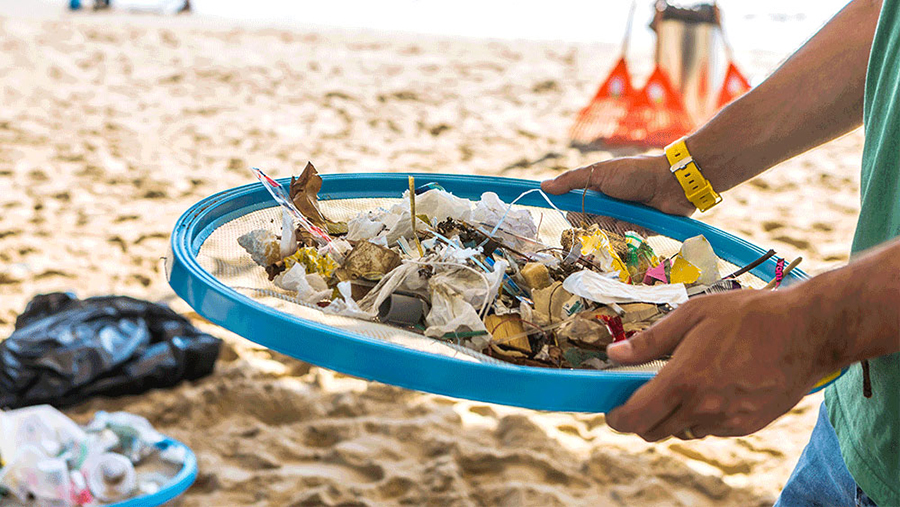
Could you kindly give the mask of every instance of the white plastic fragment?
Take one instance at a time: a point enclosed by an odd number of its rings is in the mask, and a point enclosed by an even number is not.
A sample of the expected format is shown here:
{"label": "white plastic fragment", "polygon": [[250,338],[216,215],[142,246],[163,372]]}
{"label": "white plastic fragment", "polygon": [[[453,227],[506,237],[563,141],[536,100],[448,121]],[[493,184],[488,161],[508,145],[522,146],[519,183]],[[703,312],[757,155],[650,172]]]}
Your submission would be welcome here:
{"label": "white plastic fragment", "polygon": [[718,258],[705,236],[700,235],[684,240],[679,254],[688,262],[699,269],[701,273],[698,282],[706,285],[710,285],[720,278],[718,267]]}
{"label": "white plastic fragment", "polygon": [[[486,331],[485,326],[474,307],[470,304],[458,293],[444,283],[433,281],[431,285],[431,309],[425,320],[428,326],[425,332],[426,336],[435,337],[442,337],[447,333],[476,331]],[[484,336],[466,339],[462,343],[476,350],[482,350],[488,344],[490,339],[489,334]]]}
{"label": "white plastic fragment", "polygon": [[292,216],[286,209],[282,208],[282,231],[280,245],[280,255],[282,259],[289,256],[296,252],[298,247],[297,241],[296,228]]}
{"label": "white plastic fragment", "polygon": [[576,295],[595,302],[608,305],[618,303],[641,302],[663,304],[668,304],[675,307],[686,302],[688,298],[684,284],[668,284],[649,286],[638,286],[626,284],[617,280],[613,280],[593,271],[584,270],[568,276],[562,285],[565,290]]}
{"label": "white plastic fragment", "polygon": [[330,299],[332,292],[328,287],[326,281],[317,273],[307,274],[303,263],[295,263],[290,269],[276,276],[273,281],[275,285],[283,289],[297,292],[297,298],[308,304],[315,304],[326,299]]}
{"label": "white plastic fragment", "polygon": [[379,234],[385,227],[385,223],[377,219],[377,215],[372,212],[361,214],[348,221],[348,232],[346,239],[352,241],[364,240],[372,238]]}
{"label": "white plastic fragment", "polygon": [[370,314],[361,310],[357,303],[352,297],[351,281],[345,281],[337,284],[337,288],[342,297],[336,298],[326,307],[322,310],[326,313],[367,320],[373,318]]}
{"label": "white plastic fragment", "polygon": [[508,204],[503,202],[495,192],[484,192],[472,213],[472,221],[486,225],[492,228],[502,222],[499,229],[532,239],[537,239],[538,230],[531,213],[525,209],[510,209],[507,214]]}
{"label": "white plastic fragment", "polygon": [[[440,223],[448,218],[467,221],[471,220],[472,205],[470,200],[457,197],[446,191],[438,189],[432,189],[416,196],[416,211],[417,215],[423,214]],[[405,206],[408,213],[409,191],[407,190],[403,195]]]}

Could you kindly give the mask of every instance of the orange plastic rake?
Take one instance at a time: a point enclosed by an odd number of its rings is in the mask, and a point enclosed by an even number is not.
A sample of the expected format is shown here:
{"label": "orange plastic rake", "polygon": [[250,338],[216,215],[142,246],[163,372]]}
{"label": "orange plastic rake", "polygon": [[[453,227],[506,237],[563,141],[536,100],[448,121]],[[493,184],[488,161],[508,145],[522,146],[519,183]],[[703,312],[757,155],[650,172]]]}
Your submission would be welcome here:
{"label": "orange plastic rake", "polygon": [[728,65],[721,89],[718,96],[716,104],[716,110],[720,109],[738,97],[750,90],[751,86],[748,80],[738,69],[734,61],[733,50],[725,31],[724,24],[720,24],[720,31],[724,45]]}
{"label": "orange plastic rake", "polygon": [[570,138],[575,145],[589,145],[609,137],[614,133],[620,121],[625,115],[629,105],[636,95],[636,91],[632,84],[625,57],[628,46],[636,2],[632,1],[622,46],[621,56],[608,76],[603,82],[592,99],[585,107],[581,109],[570,131]]}
{"label": "orange plastic rake", "polygon": [[607,140],[608,145],[635,145],[651,147],[664,146],[689,133],[694,126],[687,112],[681,97],[675,90],[665,72],[657,65],[644,87],[631,102],[626,113],[611,136]]}
{"label": "orange plastic rake", "polygon": [[735,99],[751,89],[749,82],[737,68],[733,62],[730,62],[723,82],[722,88],[717,98],[716,108],[720,109]]}

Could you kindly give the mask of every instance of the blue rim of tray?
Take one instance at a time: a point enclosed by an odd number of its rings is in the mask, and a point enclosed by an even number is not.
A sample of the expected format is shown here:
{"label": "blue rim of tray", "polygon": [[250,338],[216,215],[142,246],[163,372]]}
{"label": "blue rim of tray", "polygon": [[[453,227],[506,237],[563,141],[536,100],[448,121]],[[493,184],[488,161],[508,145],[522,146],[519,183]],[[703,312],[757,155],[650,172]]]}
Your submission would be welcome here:
{"label": "blue rim of tray", "polygon": [[185,458],[181,470],[164,486],[157,492],[111,504],[103,504],[109,507],[156,507],[164,504],[184,493],[195,481],[198,471],[196,455],[184,444],[174,439],[167,437],[160,446],[164,449],[173,446],[183,448],[185,452]]}
{"label": "blue rim of tray", "polygon": [[[247,339],[294,358],[360,378],[453,397],[544,410],[586,412],[606,412],[625,402],[636,389],[653,377],[655,373],[556,369],[502,364],[479,363],[418,351],[290,315],[265,305],[226,286],[201,267],[196,257],[204,241],[221,225],[252,212],[277,205],[259,182],[217,193],[193,205],[176,221],[166,265],[168,280],[174,291],[203,317]],[[538,188],[540,182],[500,177],[427,173],[355,173],[324,175],[319,200],[374,198],[399,198],[408,187],[408,175],[415,176],[417,183],[435,182],[456,196],[477,200],[487,190],[509,203],[525,191]],[[588,190],[585,200],[585,211],[630,222],[680,241],[703,233],[719,257],[740,266],[759,258],[765,250],[730,234],[693,219],[669,215],[643,205],[619,200]],[[582,211],[581,190],[550,198],[563,211]],[[774,278],[777,257],[773,257],[750,272],[763,280]],[[548,207],[542,196],[533,192],[517,203],[528,206]],[[797,268],[785,280],[786,285],[809,277]],[[816,385],[815,393],[835,380]],[[277,180],[287,187],[289,178]]]}

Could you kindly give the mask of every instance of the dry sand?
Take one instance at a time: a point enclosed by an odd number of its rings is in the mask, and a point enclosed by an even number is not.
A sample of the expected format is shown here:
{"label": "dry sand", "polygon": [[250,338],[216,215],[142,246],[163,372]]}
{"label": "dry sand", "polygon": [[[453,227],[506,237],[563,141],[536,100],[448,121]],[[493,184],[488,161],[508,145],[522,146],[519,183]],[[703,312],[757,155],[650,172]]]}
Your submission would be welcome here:
{"label": "dry sand", "polygon": [[[190,312],[168,289],[160,265],[172,224],[190,204],[211,193],[251,181],[248,164],[269,168],[275,176],[288,176],[310,159],[324,172],[403,171],[467,172],[539,179],[613,154],[601,152],[584,154],[567,147],[566,128],[616,57],[613,47],[545,43],[456,40],[373,33],[213,27],[201,21],[85,15],[61,20],[0,19],[0,337],[10,334],[16,315],[36,292],[72,289],[82,296],[116,293],[169,302],[179,311]],[[744,438],[651,444],[609,431],[602,416],[537,412],[449,399],[352,379],[274,354],[215,327],[199,324],[227,341],[215,375],[190,385],[122,400],[96,400],[69,412],[80,419],[99,409],[135,411],[197,451],[201,471],[197,483],[184,498],[184,505],[449,504],[556,505],[763,505],[772,503],[808,438],[821,396],[811,396],[768,428]],[[788,257],[803,254],[805,270],[814,273],[845,263],[858,207],[858,174],[862,137],[859,132],[800,157],[725,195],[726,202],[702,219]],[[757,73],[774,67],[781,55],[747,54],[738,56]],[[650,69],[638,63],[635,74],[644,76]]]}

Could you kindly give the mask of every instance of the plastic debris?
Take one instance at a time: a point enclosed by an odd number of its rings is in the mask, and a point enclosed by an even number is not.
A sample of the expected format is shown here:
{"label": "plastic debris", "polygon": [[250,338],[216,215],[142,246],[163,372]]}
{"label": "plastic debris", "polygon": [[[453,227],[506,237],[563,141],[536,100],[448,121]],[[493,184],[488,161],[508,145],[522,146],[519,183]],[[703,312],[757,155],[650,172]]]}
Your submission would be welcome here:
{"label": "plastic debris", "polygon": [[292,268],[276,276],[274,283],[279,287],[285,290],[296,292],[298,299],[309,304],[315,304],[319,302],[330,298],[333,292],[328,286],[323,277],[317,273],[308,274],[304,265],[300,263],[295,263]]}
{"label": "plastic debris", "polygon": [[337,289],[340,296],[332,300],[330,304],[323,309],[324,312],[332,314],[361,319],[368,319],[372,316],[362,310],[352,296],[352,284],[348,280],[337,284]]}
{"label": "plastic debris", "polygon": [[684,241],[680,251],[679,256],[692,265],[699,269],[700,275],[697,281],[703,284],[710,285],[720,278],[718,267],[718,258],[706,238],[700,235],[688,239]]}
{"label": "plastic debris", "polygon": [[687,301],[687,293],[684,284],[672,284],[648,286],[637,286],[625,284],[605,277],[593,271],[585,270],[569,275],[563,284],[563,288],[571,293],[592,301],[603,304],[637,302],[647,302],[663,304],[668,304],[675,307]]}
{"label": "plastic debris", "polygon": [[701,275],[701,271],[691,263],[687,261],[679,254],[674,258],[669,267],[669,282],[674,283],[691,284],[697,282]]}
{"label": "plastic debris", "polygon": [[499,226],[499,230],[511,232],[529,239],[536,239],[538,232],[537,227],[531,214],[527,209],[511,209],[507,212],[508,205],[501,200],[495,192],[484,192],[472,212],[471,219],[473,221],[493,228]]}
{"label": "plastic debris", "polygon": [[[430,284],[431,309],[426,317],[427,328],[425,332],[425,336],[440,337],[449,334],[464,331],[487,331],[484,324],[473,306],[468,302],[450,285],[445,282],[434,282]],[[490,341],[490,336],[482,336],[465,344],[476,350],[482,350]]]}
{"label": "plastic debris", "polygon": [[734,290],[739,290],[743,288],[737,280],[731,279],[723,279],[717,281],[711,285],[696,285],[687,289],[688,296],[691,297],[698,295],[707,294],[727,292]]}
{"label": "plastic debris", "polygon": [[281,236],[279,254],[282,259],[289,256],[296,252],[298,248],[296,229],[292,216],[284,209],[282,209],[282,232]]}
{"label": "plastic debris", "polygon": [[305,247],[299,249],[292,255],[283,259],[282,263],[285,269],[290,269],[296,264],[302,265],[307,273],[316,273],[325,278],[329,278],[339,266],[331,257],[320,255],[315,248],[309,247]]}
{"label": "plastic debris", "polygon": [[530,354],[532,349],[528,339],[522,319],[516,314],[510,314],[505,316],[493,315],[488,316],[484,321],[485,325],[493,340],[494,344],[501,345],[507,348],[512,348]]}
{"label": "plastic debris", "polygon": [[647,240],[634,231],[628,231],[625,235],[625,241],[627,252],[624,260],[630,275],[638,280],[642,279],[645,273],[654,266],[658,264],[659,260]]}
{"label": "plastic debris", "polygon": [[85,427],[86,431],[93,433],[99,433],[108,429],[117,439],[116,447],[132,461],[138,463],[157,450],[157,446],[165,440],[163,436],[157,432],[147,420],[140,416],[125,412],[110,412],[100,411],[95,414],[94,420]]}
{"label": "plastic debris", "polygon": [[418,297],[400,294],[396,293],[392,293],[389,297],[384,300],[379,307],[378,318],[381,322],[404,326],[413,326],[421,322],[424,316],[428,311],[428,307],[427,303]]}
{"label": "plastic debris", "polygon": [[383,221],[377,219],[377,215],[373,212],[362,214],[359,215],[348,222],[348,232],[346,239],[352,241],[358,241],[373,238],[378,235],[381,231],[385,229],[386,225]]}
{"label": "plastic debris", "polygon": [[[0,504],[52,505],[59,507],[91,506],[129,500],[137,495],[155,492],[171,480],[183,464],[185,449],[179,446],[180,463],[163,456],[173,448],[144,418],[124,412],[108,413],[99,411],[92,422],[82,428],[50,405],[39,405],[0,413],[0,484]],[[150,470],[150,481],[143,474]]]}
{"label": "plastic debris", "polygon": [[607,345],[612,342],[613,337],[608,328],[604,323],[597,319],[597,315],[593,312],[582,312],[566,322],[559,330],[557,336],[583,347],[591,349],[604,350]]}
{"label": "plastic debris", "polygon": [[667,273],[669,270],[667,267],[668,259],[648,270],[645,274],[643,281],[643,285],[652,285],[658,282],[666,284],[670,282]]}
{"label": "plastic debris", "polygon": [[344,263],[333,272],[336,278],[341,281],[354,280],[360,278],[371,280],[378,280],[386,274],[400,265],[401,261],[400,255],[391,249],[366,241],[360,241],[346,257]]}
{"label": "plastic debris", "polygon": [[[652,325],[692,295],[729,290],[737,285],[718,280],[718,259],[702,235],[686,241],[676,256],[662,260],[646,240],[655,232],[617,220],[583,213],[568,214],[582,226],[575,228],[544,192],[535,189],[522,193],[510,203],[504,203],[496,193],[484,192],[478,200],[461,199],[434,183],[417,184],[410,176],[407,188],[392,206],[364,211],[350,218],[342,231],[320,212],[316,193],[322,182],[310,164],[299,179],[292,179],[291,202],[285,207],[278,253],[296,250],[273,261],[269,248],[277,237],[261,231],[240,240],[278,287],[295,295],[298,301],[320,307],[323,312],[396,326],[439,340],[448,341],[514,364],[546,367],[604,369],[611,366],[605,355],[606,344],[626,339]],[[514,205],[521,199],[537,191],[567,223],[556,245],[543,244],[532,212]],[[315,247],[317,223],[334,236]],[[261,178],[278,201],[282,187]],[[289,220],[302,226],[292,238]],[[301,219],[305,213],[315,222],[306,226]]]}
{"label": "plastic debris", "polygon": [[630,273],[616,251],[613,248],[607,235],[602,231],[598,230],[588,235],[583,235],[579,238],[582,246],[581,251],[582,256],[590,257],[594,261],[599,263],[604,272],[609,272],[616,273],[621,281],[627,283],[631,280]]}
{"label": "plastic debris", "polygon": [[532,289],[542,289],[550,286],[552,282],[551,280],[549,271],[546,265],[538,262],[529,262],[519,271],[527,286]]}
{"label": "plastic debris", "polygon": [[563,282],[556,281],[546,288],[532,291],[532,299],[534,302],[534,317],[537,323],[544,325],[563,321],[566,316],[563,309],[567,302],[571,301],[573,294],[563,288]]}
{"label": "plastic debris", "polygon": [[124,456],[114,453],[104,453],[96,458],[90,465],[85,467],[90,490],[94,497],[104,502],[114,502],[127,499],[132,496],[137,487],[137,483],[134,465]]}
{"label": "plastic debris", "polygon": [[[447,191],[440,189],[432,189],[418,195],[416,199],[417,213],[424,215],[437,222],[441,222],[448,219],[452,219],[465,221],[469,221],[472,213],[472,205],[471,201],[457,197]],[[408,200],[408,195],[404,193],[403,198]]]}

